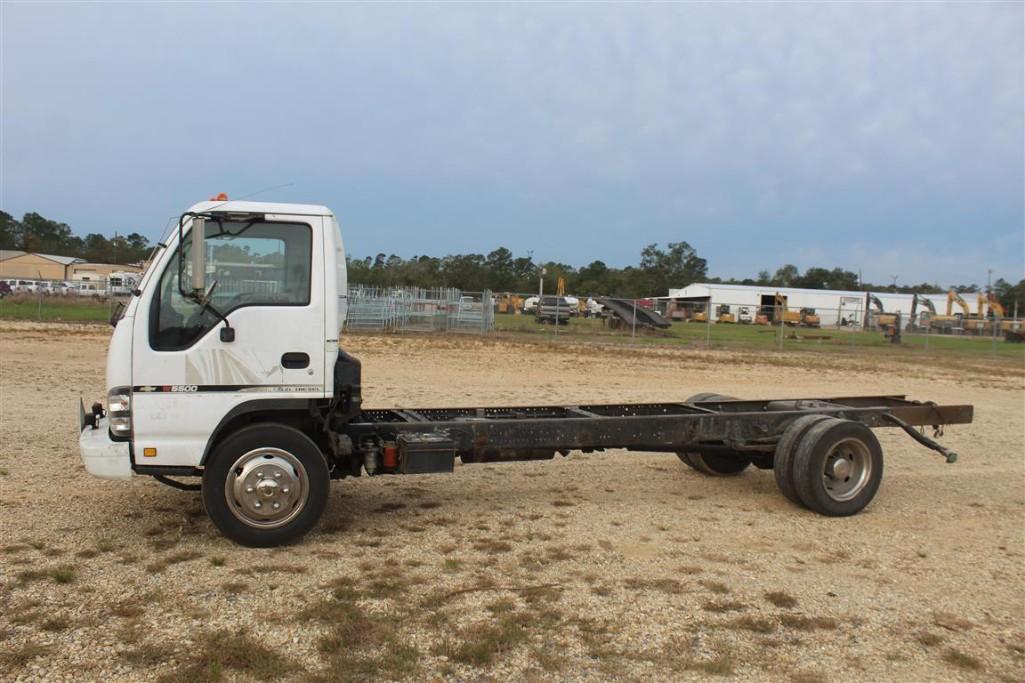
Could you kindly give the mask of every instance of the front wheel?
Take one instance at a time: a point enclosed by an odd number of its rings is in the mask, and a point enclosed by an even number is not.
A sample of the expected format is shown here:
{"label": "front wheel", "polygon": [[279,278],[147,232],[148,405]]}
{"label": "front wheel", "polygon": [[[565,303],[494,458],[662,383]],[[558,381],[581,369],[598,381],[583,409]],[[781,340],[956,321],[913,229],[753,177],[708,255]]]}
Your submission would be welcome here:
{"label": "front wheel", "polygon": [[306,435],[291,427],[273,424],[246,427],[228,437],[216,447],[204,470],[202,492],[205,507],[211,520],[224,535],[243,545],[253,547],[270,547],[291,543],[305,535],[318,521],[326,504],[329,488],[329,474],[326,462],[319,449]]}

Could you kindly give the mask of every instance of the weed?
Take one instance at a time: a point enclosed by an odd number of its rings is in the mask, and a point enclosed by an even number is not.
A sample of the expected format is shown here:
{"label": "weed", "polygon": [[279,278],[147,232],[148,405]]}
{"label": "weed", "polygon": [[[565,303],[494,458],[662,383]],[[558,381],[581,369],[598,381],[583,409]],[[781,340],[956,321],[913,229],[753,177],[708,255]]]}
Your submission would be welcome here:
{"label": "weed", "polygon": [[716,602],[705,602],[702,607],[705,611],[716,613],[723,613],[733,611],[742,611],[747,608],[744,604],[734,601],[720,601]]}
{"label": "weed", "polygon": [[249,637],[244,630],[234,631],[217,631],[197,640],[199,647],[179,668],[159,678],[162,683],[176,683],[180,681],[220,681],[227,670],[245,677],[265,681],[282,679],[302,671],[301,666],[268,648],[259,641]]}
{"label": "weed", "polygon": [[491,539],[484,539],[473,543],[473,549],[489,554],[495,554],[504,553],[512,551],[512,545],[507,542]]}
{"label": "weed", "polygon": [[438,654],[444,654],[450,659],[460,663],[479,667],[491,665],[497,657],[509,652],[528,638],[528,633],[523,623],[531,618],[524,614],[511,613],[502,615],[496,623],[464,631],[461,635],[461,642],[444,641]]}
{"label": "weed", "polygon": [[374,510],[375,512],[382,513],[391,512],[403,509],[406,507],[406,503],[396,502],[387,502],[389,503],[384,503]]}
{"label": "weed", "polygon": [[652,579],[631,578],[624,580],[624,586],[633,590],[644,591],[653,591],[671,594],[679,594],[683,593],[683,588],[680,582],[674,579]]}
{"label": "weed", "polygon": [[714,594],[724,595],[730,593],[731,589],[723,583],[711,580],[701,580],[699,583]]}
{"label": "weed", "polygon": [[933,614],[933,624],[945,629],[956,632],[961,632],[969,630],[975,625],[972,621],[963,618],[955,614],[943,612],[937,612]]}
{"label": "weed", "polygon": [[76,578],[75,570],[69,566],[62,566],[54,568],[41,570],[26,570],[21,572],[17,575],[18,583],[23,584],[41,580],[49,579],[58,584],[69,584],[74,582]]}
{"label": "weed", "polygon": [[553,507],[571,507],[575,506],[575,503],[571,501],[563,499],[559,499],[552,502]]}
{"label": "weed", "polygon": [[146,566],[146,570],[150,573],[162,573],[170,566],[203,557],[200,553],[193,551],[180,551],[180,552],[170,555]]}
{"label": "weed", "polygon": [[137,599],[132,601],[124,601],[119,603],[115,603],[109,610],[112,615],[123,618],[135,618],[140,616],[146,611]]}
{"label": "weed", "polygon": [[794,608],[798,603],[797,599],[784,592],[778,591],[773,591],[764,594],[765,599],[777,607],[784,608]]}
{"label": "weed", "polygon": [[925,631],[919,633],[915,636],[915,640],[922,645],[928,647],[932,647],[938,645],[943,642],[944,638],[940,635]]}
{"label": "weed", "polygon": [[32,548],[38,551],[43,550],[46,546],[45,542],[39,541],[30,541],[29,544]]}
{"label": "weed", "polygon": [[777,626],[774,623],[766,619],[746,615],[735,619],[727,625],[728,628],[745,630],[763,634],[768,634],[773,632]]}
{"label": "weed", "polygon": [[13,670],[24,668],[31,661],[46,654],[50,651],[50,647],[30,642],[26,642],[19,647],[9,650],[4,650],[0,651],[0,669],[7,670],[9,674]]}
{"label": "weed", "polygon": [[218,556],[209,558],[210,564],[214,567],[223,567],[225,564],[225,558]]}
{"label": "weed", "polygon": [[76,557],[84,559],[90,559],[95,557],[100,554],[98,550],[94,549],[86,549],[76,552]]}
{"label": "weed", "polygon": [[221,585],[222,590],[229,594],[236,595],[243,593],[248,589],[248,584],[244,582],[227,582]]}
{"label": "weed", "polygon": [[155,644],[144,643],[133,649],[125,651],[121,653],[122,658],[129,663],[137,666],[146,667],[152,667],[161,664],[167,660],[171,654],[166,648]]}
{"label": "weed", "polygon": [[56,616],[45,621],[39,626],[42,630],[50,632],[57,632],[66,630],[71,626],[70,622],[65,616]]}
{"label": "weed", "polygon": [[454,558],[445,558],[443,562],[443,570],[448,573],[453,573],[457,572],[461,569],[462,565],[462,561]]}
{"label": "weed", "polygon": [[785,614],[780,617],[781,624],[786,627],[802,631],[827,630],[834,630],[838,628],[838,623],[834,618],[820,616],[810,617],[799,615]]}
{"label": "weed", "polygon": [[790,676],[791,683],[828,683],[828,678],[824,675],[817,672],[808,671],[804,672],[795,672]]}
{"label": "weed", "polygon": [[434,509],[442,506],[442,503],[435,501],[424,501],[417,506],[422,509]]}
{"label": "weed", "polygon": [[962,669],[974,671],[980,671],[984,668],[982,662],[976,658],[962,652],[953,648],[948,648],[943,655],[944,661],[957,667]]}

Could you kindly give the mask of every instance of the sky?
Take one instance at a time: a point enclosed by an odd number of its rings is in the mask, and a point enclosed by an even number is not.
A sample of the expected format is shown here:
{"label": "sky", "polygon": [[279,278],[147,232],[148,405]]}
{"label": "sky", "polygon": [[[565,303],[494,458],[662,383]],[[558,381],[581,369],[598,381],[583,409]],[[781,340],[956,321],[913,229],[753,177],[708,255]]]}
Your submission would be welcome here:
{"label": "sky", "polygon": [[3,2],[0,6],[0,208],[18,217],[29,210],[69,224],[78,232],[140,232],[155,241],[170,217],[217,192],[260,200],[326,204],[339,216],[348,250],[354,255],[485,253],[500,245],[543,261],[635,265],[645,244],[687,241],[708,261],[711,275],[741,278],[788,263],[860,270],[870,282],[986,283],[987,271],[1014,282],[1025,277],[1025,16],[1022,3],[698,4],[51,4]]}

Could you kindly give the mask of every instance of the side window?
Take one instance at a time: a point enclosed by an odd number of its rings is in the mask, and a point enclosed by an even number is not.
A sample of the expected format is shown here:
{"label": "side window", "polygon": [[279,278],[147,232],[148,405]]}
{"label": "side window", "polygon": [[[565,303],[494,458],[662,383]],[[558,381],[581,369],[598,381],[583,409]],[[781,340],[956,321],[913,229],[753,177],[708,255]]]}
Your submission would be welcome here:
{"label": "side window", "polygon": [[[247,306],[305,306],[310,302],[312,230],[308,224],[216,221],[208,219],[206,225],[206,283],[217,282],[209,306],[226,316],[236,309]],[[161,276],[152,308],[149,342],[154,350],[179,350],[189,347],[221,321],[215,313],[183,295],[179,289],[179,257],[175,252]],[[186,266],[182,273],[183,287],[189,287],[191,262],[189,258],[190,241],[187,236],[183,251]]]}

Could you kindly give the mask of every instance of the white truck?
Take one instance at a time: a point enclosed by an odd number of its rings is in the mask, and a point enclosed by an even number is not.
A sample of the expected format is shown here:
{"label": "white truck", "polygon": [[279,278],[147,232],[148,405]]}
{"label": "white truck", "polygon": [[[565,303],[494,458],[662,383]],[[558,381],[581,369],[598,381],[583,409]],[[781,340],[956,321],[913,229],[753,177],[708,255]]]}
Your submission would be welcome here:
{"label": "white truck", "polygon": [[[450,472],[457,457],[464,463],[548,458],[574,450],[588,452],[610,448],[676,453],[685,464],[711,477],[736,474],[751,466],[774,470],[780,489],[794,502],[826,515],[854,515],[874,497],[882,475],[882,451],[870,428],[898,426],[952,461],[955,455],[911,427],[971,422],[972,406],[938,406],[893,396],[743,401],[706,393],[678,403],[506,407],[367,409],[362,404],[360,363],[339,348],[339,333],[346,314],[346,262],[338,221],[324,206],[208,200],[186,211],[119,314],[114,316],[106,370],[107,402],[79,409],[80,452],[86,468],[92,475],[119,480],[145,474],[183,490],[200,490],[208,516],[226,536],[248,546],[271,546],[295,541],[312,528],[324,511],[332,478]],[[201,476],[201,486],[179,480]]]}

